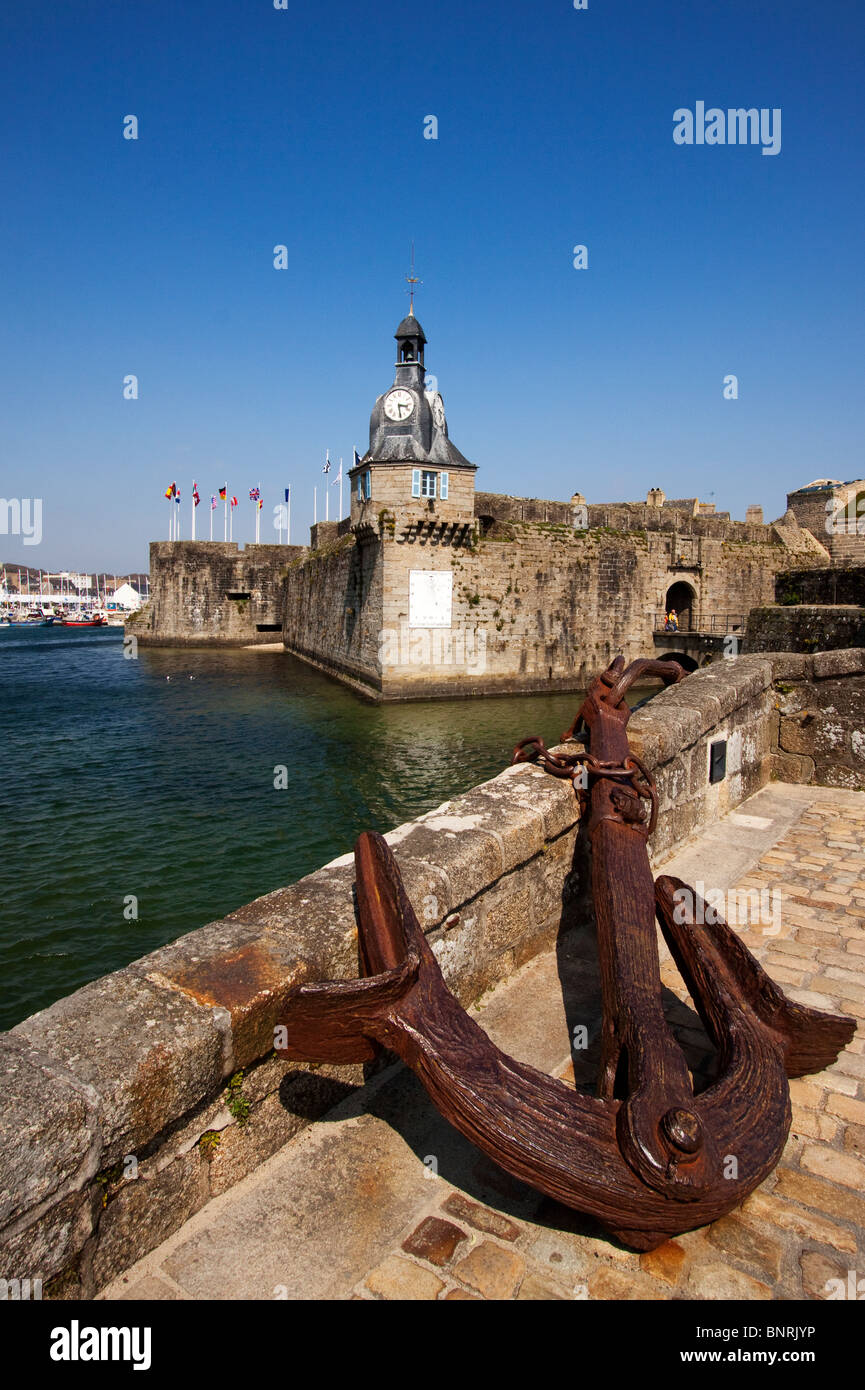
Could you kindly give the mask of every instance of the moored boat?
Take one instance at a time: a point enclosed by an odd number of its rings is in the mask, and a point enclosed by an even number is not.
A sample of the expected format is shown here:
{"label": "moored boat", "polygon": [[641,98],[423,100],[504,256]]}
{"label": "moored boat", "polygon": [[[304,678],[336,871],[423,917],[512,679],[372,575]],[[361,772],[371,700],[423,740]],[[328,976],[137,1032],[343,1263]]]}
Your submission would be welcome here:
{"label": "moored boat", "polygon": [[68,627],[98,627],[105,626],[106,622],[105,618],[98,614],[90,614],[84,613],[77,616],[73,616],[67,617],[62,620],[62,625]]}

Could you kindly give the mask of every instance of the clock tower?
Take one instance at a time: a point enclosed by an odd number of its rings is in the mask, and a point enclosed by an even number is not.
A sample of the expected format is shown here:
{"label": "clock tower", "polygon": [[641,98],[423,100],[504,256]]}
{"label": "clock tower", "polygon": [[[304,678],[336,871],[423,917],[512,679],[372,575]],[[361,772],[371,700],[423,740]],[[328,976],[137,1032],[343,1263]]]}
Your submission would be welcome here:
{"label": "clock tower", "polygon": [[427,339],[411,307],[394,334],[398,346],[392,386],[377,398],[370,417],[369,450],[349,472],[352,491],[352,524],[366,523],[385,508],[394,515],[422,514],[425,520],[436,518],[441,522],[474,521],[474,466],[451,442],[442,398],[437,390],[428,390],[424,357]]}

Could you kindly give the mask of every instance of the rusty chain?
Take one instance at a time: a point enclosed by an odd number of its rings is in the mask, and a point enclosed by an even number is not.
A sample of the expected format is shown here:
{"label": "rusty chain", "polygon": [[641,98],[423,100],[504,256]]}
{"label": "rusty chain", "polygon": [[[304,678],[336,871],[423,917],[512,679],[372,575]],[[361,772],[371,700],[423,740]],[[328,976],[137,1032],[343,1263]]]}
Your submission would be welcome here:
{"label": "rusty chain", "polygon": [[[607,763],[594,757],[586,751],[567,754],[551,753],[540,736],[528,736],[515,746],[511,765],[526,762],[539,762],[552,776],[573,781],[575,791],[582,804],[585,789],[577,784],[578,773],[583,767],[589,776],[627,782],[636,797],[647,799],[651,802],[650,820],[645,830],[647,836],[652,834],[657,823],[658,807],[657,789],[654,778],[641,759],[631,752],[622,764]],[[632,822],[643,819],[642,807],[638,817],[628,813],[627,808],[617,797],[615,803],[625,819]]]}

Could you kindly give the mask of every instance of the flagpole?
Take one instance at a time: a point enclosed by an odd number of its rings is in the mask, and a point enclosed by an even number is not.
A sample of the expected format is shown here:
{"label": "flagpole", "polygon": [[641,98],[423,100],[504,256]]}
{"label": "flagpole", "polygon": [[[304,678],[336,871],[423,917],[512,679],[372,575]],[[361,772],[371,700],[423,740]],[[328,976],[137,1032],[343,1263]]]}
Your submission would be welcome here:
{"label": "flagpole", "polygon": [[227,542],[228,538],[228,507],[227,484],[226,485],[224,503],[224,541]]}
{"label": "flagpole", "polygon": [[326,481],[326,522],[329,522],[329,487],[330,481],[329,476]]}
{"label": "flagpole", "polygon": [[173,499],[168,498],[169,504],[169,542],[171,542],[173,538],[173,514],[172,503]]}
{"label": "flagpole", "polygon": [[215,509],[211,504],[210,513],[210,540],[212,543],[213,537],[213,513]]}
{"label": "flagpole", "polygon": [[317,485],[314,488],[314,525],[317,524]]}
{"label": "flagpole", "polygon": [[340,522],[342,520],[343,506],[343,461],[341,456],[340,458],[340,497],[339,518]]}
{"label": "flagpole", "polygon": [[290,546],[291,543],[290,538],[290,523],[291,511],[290,486],[288,490],[287,507],[287,539],[286,543]]}
{"label": "flagpole", "polygon": [[[260,541],[260,522],[261,508],[259,504],[260,502],[260,496],[256,501],[256,524],[255,539],[257,545]],[[260,484],[259,486],[259,494],[260,492]]]}
{"label": "flagpole", "polygon": [[193,485],[191,501],[192,512],[191,515],[191,538],[193,542],[196,538],[196,522],[195,513],[196,509],[195,500],[196,484],[193,480]]}

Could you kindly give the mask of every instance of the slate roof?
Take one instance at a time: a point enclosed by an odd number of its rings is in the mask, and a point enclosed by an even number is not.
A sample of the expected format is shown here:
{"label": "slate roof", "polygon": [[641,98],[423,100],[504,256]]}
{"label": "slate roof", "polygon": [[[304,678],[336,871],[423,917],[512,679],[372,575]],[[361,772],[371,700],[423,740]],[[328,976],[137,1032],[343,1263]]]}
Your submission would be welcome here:
{"label": "slate roof", "polygon": [[411,314],[404,318],[398,327],[394,335],[396,339],[408,337],[418,337],[425,345],[427,341],[419,321]]}

